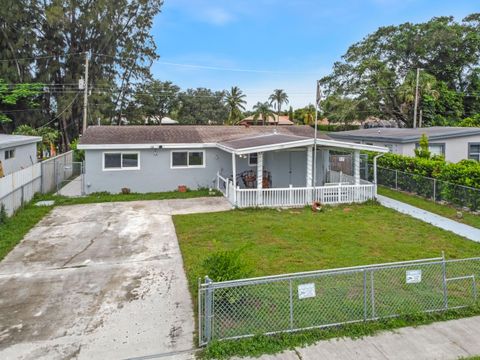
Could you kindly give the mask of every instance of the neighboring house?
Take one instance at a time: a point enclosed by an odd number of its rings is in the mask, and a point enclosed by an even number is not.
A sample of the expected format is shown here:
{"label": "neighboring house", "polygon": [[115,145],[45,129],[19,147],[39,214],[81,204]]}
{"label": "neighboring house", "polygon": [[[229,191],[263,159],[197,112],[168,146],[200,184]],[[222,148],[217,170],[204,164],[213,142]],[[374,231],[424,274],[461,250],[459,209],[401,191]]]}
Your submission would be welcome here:
{"label": "neighboring house", "polygon": [[370,145],[387,147],[393,153],[408,156],[415,156],[414,150],[419,144],[420,139],[423,133],[429,138],[429,147],[432,154],[444,156],[447,161],[456,162],[466,159],[480,160],[480,128],[456,127],[430,127],[428,128],[378,128],[364,129],[331,133],[329,135],[336,140],[347,141],[366,144]]}
{"label": "neighboring house", "polygon": [[[85,175],[86,193],[107,191],[117,193],[123,188],[140,193],[176,190],[181,185],[196,189],[201,187],[218,188],[237,206],[281,206],[287,201],[305,205],[316,199],[326,203],[365,201],[375,196],[373,185],[360,180],[360,150],[387,152],[387,148],[335,141],[322,134],[317,140],[316,190],[312,189],[314,178],[314,130],[308,126],[267,127],[263,126],[172,126],[90,126],[82,137],[78,148],[85,151]],[[329,150],[349,152],[354,154],[355,171],[353,177],[329,172]],[[337,185],[344,187],[338,191]],[[286,192],[276,194],[276,190]]]}
{"label": "neighboring house", "polygon": [[2,177],[37,163],[37,143],[42,141],[42,137],[0,134],[0,177]]}
{"label": "neighboring house", "polygon": [[[294,121],[293,123],[289,118],[289,116],[285,116],[281,115],[279,117],[275,114],[274,116],[270,116],[266,122],[265,121],[265,125],[294,125]],[[254,115],[245,118],[238,123],[241,125],[263,125],[263,118],[261,115],[258,119],[254,119]],[[277,119],[279,119],[278,121],[277,123]]]}
{"label": "neighboring house", "polygon": [[174,120],[168,117],[165,117],[161,118],[158,116],[149,116],[144,118],[144,123],[147,124],[154,124],[159,125],[157,124],[166,125],[174,125],[180,123],[176,120]]}

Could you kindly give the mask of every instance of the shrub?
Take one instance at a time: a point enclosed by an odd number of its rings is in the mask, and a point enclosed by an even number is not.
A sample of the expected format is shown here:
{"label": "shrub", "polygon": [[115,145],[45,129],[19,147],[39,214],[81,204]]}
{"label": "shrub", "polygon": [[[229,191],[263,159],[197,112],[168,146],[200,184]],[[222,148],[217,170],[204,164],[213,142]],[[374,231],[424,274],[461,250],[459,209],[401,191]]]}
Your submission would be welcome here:
{"label": "shrub", "polygon": [[8,217],[4,204],[1,204],[0,207],[0,225],[6,223]]}
{"label": "shrub", "polygon": [[246,278],[252,275],[252,267],[242,258],[241,253],[243,249],[236,250],[220,251],[207,257],[203,262],[202,267],[206,274],[214,281],[225,281]]}

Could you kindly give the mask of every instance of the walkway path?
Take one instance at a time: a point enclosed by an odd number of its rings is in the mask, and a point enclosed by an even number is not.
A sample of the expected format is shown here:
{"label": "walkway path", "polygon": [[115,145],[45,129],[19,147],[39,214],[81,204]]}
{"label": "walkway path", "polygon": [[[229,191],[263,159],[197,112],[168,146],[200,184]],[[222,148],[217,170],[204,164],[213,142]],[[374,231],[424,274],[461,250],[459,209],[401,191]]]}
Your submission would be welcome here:
{"label": "walkway path", "polygon": [[382,205],[426,222],[443,229],[454,233],[474,241],[480,242],[480,229],[461,223],[424,210],[407,204],[378,194],[378,200]]}
{"label": "walkway path", "polygon": [[354,340],[346,338],[321,341],[314,345],[289,351],[276,355],[266,355],[259,358],[261,360],[303,360],[312,359],[347,360],[351,359],[360,360],[436,360],[444,359],[451,360],[468,357],[480,354],[480,344],[478,332],[480,325],[480,316],[462,319],[435,323],[417,327],[408,327],[392,331],[383,332],[377,335]]}
{"label": "walkway path", "polygon": [[82,187],[83,183],[82,178],[83,174],[71,180],[56,193],[56,195],[60,195],[70,197],[77,197],[82,196]]}

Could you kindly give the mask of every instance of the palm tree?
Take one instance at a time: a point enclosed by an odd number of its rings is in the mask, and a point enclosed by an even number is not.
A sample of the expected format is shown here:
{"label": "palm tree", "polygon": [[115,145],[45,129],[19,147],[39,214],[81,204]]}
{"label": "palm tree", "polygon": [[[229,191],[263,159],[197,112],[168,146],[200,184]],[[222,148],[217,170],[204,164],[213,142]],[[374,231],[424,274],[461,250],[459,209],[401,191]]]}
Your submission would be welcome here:
{"label": "palm tree", "polygon": [[253,120],[257,122],[261,117],[264,126],[266,124],[265,123],[269,118],[274,116],[274,112],[273,111],[270,107],[270,103],[268,102],[263,102],[265,103],[258,102],[257,104],[253,106],[254,113]]}
{"label": "palm tree", "polygon": [[277,114],[277,125],[278,123],[282,105],[284,104],[288,104],[289,103],[288,96],[284,90],[280,89],[275,89],[273,93],[269,96],[270,105],[276,104]]}
{"label": "palm tree", "polygon": [[246,100],[244,100],[246,96],[237,86],[233,86],[229,92],[227,91],[225,95],[225,102],[228,108],[229,108],[228,123],[233,125],[241,119],[242,113],[245,109]]}

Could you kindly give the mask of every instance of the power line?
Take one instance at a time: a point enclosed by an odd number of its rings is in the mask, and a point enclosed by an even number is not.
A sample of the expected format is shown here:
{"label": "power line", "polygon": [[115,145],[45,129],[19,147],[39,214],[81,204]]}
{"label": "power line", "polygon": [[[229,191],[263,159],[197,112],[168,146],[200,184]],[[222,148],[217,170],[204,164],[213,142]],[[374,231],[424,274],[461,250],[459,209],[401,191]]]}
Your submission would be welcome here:
{"label": "power line", "polygon": [[74,102],[78,97],[80,93],[81,92],[77,92],[77,94],[69,104],[58,114],[57,114],[55,118],[54,118],[50,121],[37,128],[38,129],[42,128],[58,119]]}

